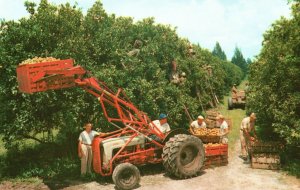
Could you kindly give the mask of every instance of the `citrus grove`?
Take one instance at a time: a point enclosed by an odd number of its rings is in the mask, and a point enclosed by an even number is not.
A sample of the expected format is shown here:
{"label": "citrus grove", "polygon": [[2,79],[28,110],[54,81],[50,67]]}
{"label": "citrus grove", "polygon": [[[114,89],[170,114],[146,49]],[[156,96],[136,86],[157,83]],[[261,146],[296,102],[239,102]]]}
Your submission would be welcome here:
{"label": "citrus grove", "polygon": [[[213,56],[211,52],[178,36],[175,29],[167,25],[156,24],[153,17],[136,22],[131,17],[119,17],[106,14],[100,1],[94,3],[85,16],[79,8],[70,4],[54,5],[45,0],[41,0],[39,5],[26,1],[25,5],[29,16],[18,21],[1,21],[0,56],[1,70],[0,93],[2,111],[0,113],[0,133],[7,149],[15,150],[10,157],[14,158],[26,139],[30,139],[37,142],[42,146],[47,146],[47,153],[42,147],[40,153],[40,159],[50,161],[55,158],[62,158],[66,156],[76,156],[76,141],[84,122],[90,121],[96,124],[96,128],[106,131],[115,130],[114,126],[110,126],[104,118],[99,103],[91,96],[76,88],[52,91],[29,95],[19,92],[16,77],[16,68],[22,61],[36,57],[53,57],[61,59],[74,59],[77,64],[92,72],[91,74],[104,81],[110,86],[122,87],[131,101],[141,110],[147,113],[152,119],[156,119],[159,113],[167,113],[172,127],[188,128],[189,121],[184,111],[184,107],[188,108],[191,114],[195,116],[207,109],[216,105],[218,100],[223,97],[234,83],[239,84],[244,74],[239,67],[227,61]],[[38,162],[32,162],[30,158],[25,158],[19,162],[20,166],[26,161],[30,164],[24,168],[37,168],[37,170],[26,175],[43,175]],[[179,83],[173,83],[170,78],[174,69],[173,64],[176,64],[176,72],[185,74],[184,79]],[[8,169],[7,175],[18,175],[20,171]],[[19,164],[15,162],[16,168]]]}
{"label": "citrus grove", "polygon": [[[167,113],[171,127],[188,129],[190,120],[186,114],[186,107],[192,116],[205,115],[205,111],[221,103],[234,83],[238,85],[248,76],[250,89],[247,93],[246,112],[256,112],[258,116],[257,124],[259,136],[264,139],[280,140],[288,146],[287,152],[298,150],[300,137],[300,30],[300,1],[291,2],[292,17],[278,19],[264,35],[263,48],[254,61],[244,59],[240,49],[236,48],[234,57],[228,61],[218,42],[213,52],[178,36],[175,27],[156,23],[153,17],[137,21],[130,17],[119,17],[113,14],[107,14],[99,0],[84,14],[81,9],[68,3],[59,5],[52,4],[45,0],[41,0],[39,5],[29,1],[24,2],[28,16],[17,21],[0,20],[0,107],[0,135],[7,151],[6,155],[0,155],[0,177],[41,177],[45,179],[64,176],[79,175],[79,161],[73,158],[77,156],[76,148],[78,136],[84,123],[89,121],[95,124],[95,128],[105,132],[117,129],[105,120],[99,102],[92,96],[77,88],[72,88],[32,94],[19,93],[16,72],[17,66],[24,61],[34,58],[47,57],[58,59],[75,59],[76,65],[80,65],[109,86],[115,88],[123,88],[130,100],[141,110],[147,113],[152,120],[157,119],[159,113]],[[292,170],[299,167],[294,160],[290,165]],[[299,171],[291,173],[299,175]]]}

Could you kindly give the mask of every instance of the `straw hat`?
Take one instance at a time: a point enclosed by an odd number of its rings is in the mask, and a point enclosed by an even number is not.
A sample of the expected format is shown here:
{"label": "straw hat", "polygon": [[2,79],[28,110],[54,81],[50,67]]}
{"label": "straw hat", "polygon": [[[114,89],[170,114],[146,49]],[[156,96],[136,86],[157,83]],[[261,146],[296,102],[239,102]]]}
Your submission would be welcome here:
{"label": "straw hat", "polygon": [[224,116],[220,114],[220,115],[217,116],[217,119],[224,119]]}
{"label": "straw hat", "polygon": [[256,119],[256,114],[255,113],[251,113],[250,116],[250,118],[255,119]]}

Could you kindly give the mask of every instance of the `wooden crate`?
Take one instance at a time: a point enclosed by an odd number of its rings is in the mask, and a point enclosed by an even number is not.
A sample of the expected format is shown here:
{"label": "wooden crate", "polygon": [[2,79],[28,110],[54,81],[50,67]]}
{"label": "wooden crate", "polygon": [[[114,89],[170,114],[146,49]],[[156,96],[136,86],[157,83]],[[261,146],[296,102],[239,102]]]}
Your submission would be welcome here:
{"label": "wooden crate", "polygon": [[217,155],[215,156],[207,156],[205,161],[204,164],[203,168],[205,169],[215,167],[224,166],[228,164],[228,156],[226,155]]}
{"label": "wooden crate", "polygon": [[264,163],[251,163],[251,167],[254,169],[260,169],[275,170],[279,170],[281,166],[280,164]]}
{"label": "wooden crate", "polygon": [[[205,122],[207,126],[207,128],[218,128],[221,126],[219,126],[217,121],[216,120],[212,120],[208,118],[204,120],[206,121]],[[224,120],[227,122],[229,130],[230,130],[233,125],[232,119],[229,118]]]}
{"label": "wooden crate", "polygon": [[205,136],[196,136],[200,138],[203,143],[219,143],[220,141],[220,136],[207,136],[203,135]]}
{"label": "wooden crate", "polygon": [[206,118],[210,120],[216,121],[217,116],[221,113],[216,110],[208,110],[206,113]]}
{"label": "wooden crate", "polygon": [[217,127],[217,121],[210,119],[206,118],[208,119],[205,119],[205,122],[207,126],[207,128],[213,128]]}
{"label": "wooden crate", "polygon": [[251,167],[255,169],[266,169],[275,170],[280,169],[280,157],[278,153],[255,153],[257,154],[252,154],[251,159]]}
{"label": "wooden crate", "polygon": [[281,143],[279,142],[272,141],[266,142],[259,141],[257,142],[249,142],[249,152],[250,154],[261,153],[278,153],[282,148],[283,147]]}
{"label": "wooden crate", "polygon": [[205,155],[208,156],[220,156],[218,155],[228,156],[228,144],[222,144],[212,145],[206,144],[204,145],[205,149]]}

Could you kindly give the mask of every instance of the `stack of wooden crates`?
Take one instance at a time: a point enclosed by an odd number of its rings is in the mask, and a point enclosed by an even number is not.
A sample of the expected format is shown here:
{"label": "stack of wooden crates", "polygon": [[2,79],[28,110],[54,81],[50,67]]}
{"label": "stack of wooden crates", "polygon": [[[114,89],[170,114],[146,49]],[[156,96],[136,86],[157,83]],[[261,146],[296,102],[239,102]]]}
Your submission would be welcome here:
{"label": "stack of wooden crates", "polygon": [[209,144],[204,144],[205,150],[205,154],[206,158],[204,163],[204,167],[205,169],[207,168],[214,167],[223,166],[228,164],[228,144],[221,144],[217,143],[213,144],[211,143],[207,143]]}
{"label": "stack of wooden crates", "polygon": [[275,170],[280,169],[280,157],[279,153],[282,148],[282,145],[278,142],[251,142],[250,145],[249,149],[249,153],[251,158],[251,167],[257,169],[268,169]]}
{"label": "stack of wooden crates", "polygon": [[205,121],[207,125],[207,128],[213,128],[218,127],[217,121],[217,117],[220,113],[216,110],[208,110],[206,113],[206,117]]}
{"label": "stack of wooden crates", "polygon": [[[220,166],[227,165],[228,163],[228,144],[223,144],[219,143],[220,141],[220,136],[214,132],[211,131],[214,131],[219,130],[219,126],[217,122],[217,117],[220,113],[216,110],[208,110],[206,113],[206,117],[205,121],[207,125],[207,127],[206,134],[200,134],[194,131],[191,131],[192,134],[200,138],[204,144],[205,152],[206,159],[204,164],[204,168],[207,168]],[[232,124],[230,119],[226,120],[229,125],[231,125]],[[216,135],[211,135],[214,134]]]}

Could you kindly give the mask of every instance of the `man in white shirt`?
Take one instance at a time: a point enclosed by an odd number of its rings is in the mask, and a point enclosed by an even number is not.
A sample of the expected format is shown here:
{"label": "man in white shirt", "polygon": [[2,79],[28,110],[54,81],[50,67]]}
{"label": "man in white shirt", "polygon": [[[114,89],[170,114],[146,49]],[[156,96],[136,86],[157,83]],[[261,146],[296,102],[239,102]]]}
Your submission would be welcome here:
{"label": "man in white shirt", "polygon": [[159,118],[160,119],[152,121],[151,123],[153,123],[161,132],[165,134],[166,133],[170,131],[170,127],[168,123],[167,122],[167,115],[165,114],[161,114],[160,113]]}
{"label": "man in white shirt", "polygon": [[222,115],[218,115],[217,118],[217,120],[220,126],[220,134],[221,138],[220,139],[220,143],[227,144],[228,144],[228,135],[229,131],[228,124],[225,120],[224,116]]}
{"label": "man in white shirt", "polygon": [[[152,126],[155,130],[154,125],[158,128],[158,130],[161,132],[165,134],[169,132],[170,131],[170,127],[167,121],[167,115],[162,113],[162,114],[159,115],[159,119],[157,120],[152,121],[150,124],[150,126]],[[148,136],[154,140],[159,141],[161,141],[157,136],[153,134],[153,135]]]}
{"label": "man in white shirt", "polygon": [[81,157],[81,174],[84,175],[88,172],[89,173],[91,173],[91,166],[93,157],[92,150],[92,142],[95,136],[100,134],[92,129],[92,124],[90,123],[86,123],[84,126],[85,130],[82,132],[81,133],[78,140],[79,140],[78,147],[78,155],[80,159]]}
{"label": "man in white shirt", "polygon": [[193,121],[190,126],[194,129],[195,128],[206,128],[206,123],[204,121],[204,117],[200,115],[199,115],[197,119],[198,120]]}
{"label": "man in white shirt", "polygon": [[[250,116],[243,119],[241,123],[240,132],[241,150],[241,155],[240,157],[245,160],[248,158],[248,152],[246,148],[246,140],[253,140],[257,138],[256,133],[254,126],[256,118],[256,117],[255,113],[251,113],[251,115]],[[250,134],[252,131],[254,136],[252,138]]]}

